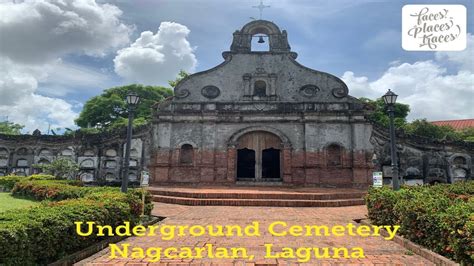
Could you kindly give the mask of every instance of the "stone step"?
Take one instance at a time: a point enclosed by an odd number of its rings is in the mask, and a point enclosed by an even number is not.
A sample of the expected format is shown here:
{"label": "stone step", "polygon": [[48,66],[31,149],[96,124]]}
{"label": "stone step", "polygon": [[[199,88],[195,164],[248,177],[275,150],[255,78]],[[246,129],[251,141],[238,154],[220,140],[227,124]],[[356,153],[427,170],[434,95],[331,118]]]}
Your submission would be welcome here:
{"label": "stone step", "polygon": [[154,195],[173,197],[204,199],[266,199],[289,200],[328,200],[351,199],[363,199],[367,192],[365,192],[323,193],[312,193],[302,192],[296,193],[287,192],[283,193],[263,191],[243,192],[233,192],[230,190],[227,192],[208,192],[210,191],[202,192],[197,191],[195,192],[185,191],[149,189],[149,191]]}
{"label": "stone step", "polygon": [[198,206],[258,206],[281,207],[340,207],[347,206],[364,205],[365,203],[364,199],[360,198],[329,200],[315,200],[283,199],[254,199],[232,198],[192,198],[171,196],[153,195],[153,201],[157,202],[174,204]]}

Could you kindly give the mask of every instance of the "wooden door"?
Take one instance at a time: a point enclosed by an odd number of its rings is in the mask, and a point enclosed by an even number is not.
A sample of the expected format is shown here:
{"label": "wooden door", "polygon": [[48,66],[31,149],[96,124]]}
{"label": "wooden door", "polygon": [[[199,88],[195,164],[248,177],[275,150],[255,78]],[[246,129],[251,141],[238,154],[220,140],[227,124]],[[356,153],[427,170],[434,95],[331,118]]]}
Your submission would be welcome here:
{"label": "wooden door", "polygon": [[[251,150],[255,152],[255,173],[253,177],[246,177],[237,175],[237,178],[255,178],[256,181],[260,181],[264,178],[281,178],[280,171],[281,152],[280,152],[282,145],[280,138],[272,133],[260,131],[248,133],[239,138],[238,145],[237,167],[243,165],[245,158],[243,152],[244,150]],[[263,157],[265,149],[265,165],[262,165]],[[241,169],[240,174],[244,171]]]}

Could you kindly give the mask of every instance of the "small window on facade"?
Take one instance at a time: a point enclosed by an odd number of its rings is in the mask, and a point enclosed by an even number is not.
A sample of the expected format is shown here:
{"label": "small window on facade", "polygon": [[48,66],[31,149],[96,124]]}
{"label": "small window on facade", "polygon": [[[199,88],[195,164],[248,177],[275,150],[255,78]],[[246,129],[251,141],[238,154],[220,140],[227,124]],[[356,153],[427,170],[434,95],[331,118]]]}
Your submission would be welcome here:
{"label": "small window on facade", "polygon": [[193,160],[193,155],[194,151],[192,145],[188,144],[185,144],[181,146],[180,155],[180,163],[185,164],[192,164]]}
{"label": "small window on facade", "polygon": [[255,82],[254,87],[254,95],[259,97],[266,96],[266,85],[265,81],[259,80]]}
{"label": "small window on facade", "polygon": [[341,157],[342,153],[342,150],[340,146],[336,144],[331,144],[327,149],[327,158],[328,166],[338,166],[342,165]]}

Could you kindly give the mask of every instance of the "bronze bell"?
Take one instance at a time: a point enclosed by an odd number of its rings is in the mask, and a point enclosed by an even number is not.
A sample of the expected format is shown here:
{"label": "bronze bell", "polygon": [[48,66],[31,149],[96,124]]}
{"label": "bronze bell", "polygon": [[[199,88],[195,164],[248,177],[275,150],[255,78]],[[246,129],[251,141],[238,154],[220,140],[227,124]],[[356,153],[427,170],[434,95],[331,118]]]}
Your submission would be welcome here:
{"label": "bronze bell", "polygon": [[259,43],[264,43],[265,42],[263,38],[263,36],[259,36],[258,44]]}

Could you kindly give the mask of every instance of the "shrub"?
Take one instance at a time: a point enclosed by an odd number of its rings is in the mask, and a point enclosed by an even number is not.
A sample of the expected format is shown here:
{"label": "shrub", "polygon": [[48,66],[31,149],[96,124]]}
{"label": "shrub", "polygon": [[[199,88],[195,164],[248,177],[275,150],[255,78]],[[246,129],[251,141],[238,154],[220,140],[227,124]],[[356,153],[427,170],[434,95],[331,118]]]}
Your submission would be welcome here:
{"label": "shrub", "polygon": [[6,191],[7,190],[11,190],[17,182],[25,180],[54,180],[57,178],[51,175],[41,174],[36,174],[27,177],[23,176],[18,176],[14,175],[4,176],[0,177],[0,187],[4,187]]}
{"label": "shrub", "polygon": [[26,180],[27,178],[23,176],[7,175],[9,176],[4,176],[0,177],[0,186],[4,188],[6,190],[10,190],[14,187],[15,183],[21,180]]}
{"label": "shrub", "polygon": [[130,206],[124,202],[107,200],[100,202],[84,199],[78,200],[69,200],[51,204],[48,206],[33,208],[21,212],[15,211],[4,212],[0,217],[0,246],[4,247],[4,251],[0,255],[0,263],[4,263],[8,265],[29,265],[46,264],[54,261],[69,253],[77,251],[103,239],[94,235],[86,237],[81,237],[76,234],[75,229],[74,221],[94,221],[99,224],[106,224],[114,226],[126,221],[137,222],[137,217],[131,215]]}
{"label": "shrub", "polygon": [[468,262],[474,265],[474,198],[472,198],[467,202],[459,202],[456,204],[452,205],[446,209],[445,213],[441,214],[441,226],[445,235],[448,244],[443,252],[457,261],[464,262]]}
{"label": "shrub", "polygon": [[35,168],[39,168],[43,171],[49,174],[54,175],[57,179],[61,179],[74,178],[79,170],[79,165],[76,163],[67,158],[57,158],[49,164],[40,164],[34,165]]}
{"label": "shrub", "polygon": [[432,191],[428,189],[421,190],[419,189],[410,194],[410,197],[406,199],[402,199],[395,205],[394,212],[398,219],[398,223],[401,226],[400,231],[401,235],[407,236],[417,243],[427,247],[439,254],[443,254],[443,249],[447,244],[446,239],[440,238],[443,233],[440,217],[438,214],[442,212],[450,206],[451,201],[447,196],[443,196],[440,192]]}
{"label": "shrub", "polygon": [[16,183],[12,190],[13,195],[29,197],[33,198],[37,200],[61,200],[75,198],[79,198],[85,196],[85,195],[101,188],[97,187],[83,187],[77,186],[77,181],[55,180],[56,181],[46,180],[40,180],[36,181],[32,180],[23,181],[23,180]]}
{"label": "shrub", "polygon": [[0,246],[2,250],[0,254],[0,265],[44,265],[55,261],[68,254],[73,253],[104,239],[93,234],[91,236],[83,237],[76,235],[74,221],[94,221],[98,224],[116,226],[128,220],[133,224],[137,223],[141,214],[142,206],[142,193],[145,193],[146,204],[145,213],[150,214],[152,206],[149,192],[141,190],[130,190],[125,194],[120,192],[118,188],[102,187],[81,187],[79,182],[60,180],[23,180],[16,182],[12,193],[33,197],[37,199],[46,199],[51,200],[37,207],[27,209],[15,210],[0,213]]}
{"label": "shrub", "polygon": [[381,225],[401,225],[399,234],[440,254],[460,262],[468,264],[474,263],[474,181],[451,184],[443,184],[431,186],[405,187],[398,191],[393,191],[387,187],[370,189],[366,199],[369,217],[374,224]]}
{"label": "shrub", "polygon": [[55,176],[46,174],[33,174],[35,175],[31,175],[27,178],[30,180],[53,180],[58,179]]}

